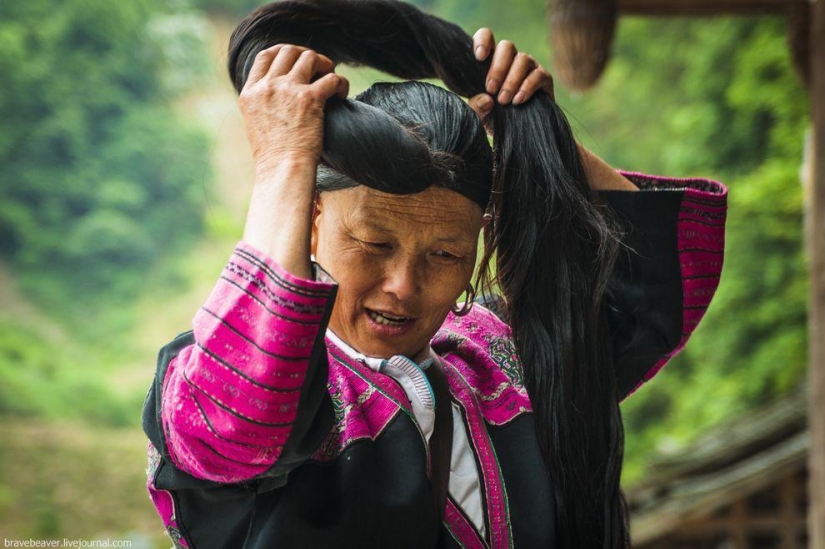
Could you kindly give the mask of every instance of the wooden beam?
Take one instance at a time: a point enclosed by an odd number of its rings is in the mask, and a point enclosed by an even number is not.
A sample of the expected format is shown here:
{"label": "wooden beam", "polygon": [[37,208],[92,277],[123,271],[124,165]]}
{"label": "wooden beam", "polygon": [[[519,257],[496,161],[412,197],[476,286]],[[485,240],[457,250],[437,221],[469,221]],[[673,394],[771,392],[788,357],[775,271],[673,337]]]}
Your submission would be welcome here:
{"label": "wooden beam", "polygon": [[[804,517],[792,518],[787,522],[780,516],[761,516],[755,517],[751,515],[746,518],[745,525],[748,533],[754,532],[779,534],[786,526],[793,531],[795,535],[806,523]],[[724,534],[733,529],[733,522],[729,519],[713,519],[706,521],[699,520],[692,522],[687,522],[679,525],[675,531],[682,537],[694,536],[707,537],[712,537]],[[783,543],[779,546],[783,549],[794,549],[795,545]]]}
{"label": "wooden beam", "polygon": [[808,246],[810,261],[809,355],[809,383],[810,387],[809,416],[809,427],[811,435],[811,450],[809,456],[809,481],[808,492],[810,500],[808,523],[810,549],[825,549],[825,0],[817,0],[814,4],[810,39],[811,65],[811,82],[810,95],[813,126],[813,145],[811,159],[813,171],[810,181],[808,196]]}
{"label": "wooden beam", "polygon": [[807,4],[810,0],[618,0],[620,15],[659,16],[708,16],[731,15],[760,15],[783,14],[796,5]]}

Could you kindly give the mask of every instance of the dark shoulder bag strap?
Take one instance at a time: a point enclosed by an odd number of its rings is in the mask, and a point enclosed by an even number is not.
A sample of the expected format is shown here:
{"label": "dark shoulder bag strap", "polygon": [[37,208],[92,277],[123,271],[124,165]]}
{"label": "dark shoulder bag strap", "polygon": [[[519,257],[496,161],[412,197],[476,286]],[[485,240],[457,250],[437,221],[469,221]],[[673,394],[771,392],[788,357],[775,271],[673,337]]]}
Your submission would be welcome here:
{"label": "dark shoulder bag strap", "polygon": [[434,393],[435,399],[435,414],[434,429],[430,439],[431,469],[431,480],[440,517],[444,518],[450,473],[453,432],[453,420],[451,399],[448,387],[448,381],[440,363],[436,361],[429,367],[425,371]]}

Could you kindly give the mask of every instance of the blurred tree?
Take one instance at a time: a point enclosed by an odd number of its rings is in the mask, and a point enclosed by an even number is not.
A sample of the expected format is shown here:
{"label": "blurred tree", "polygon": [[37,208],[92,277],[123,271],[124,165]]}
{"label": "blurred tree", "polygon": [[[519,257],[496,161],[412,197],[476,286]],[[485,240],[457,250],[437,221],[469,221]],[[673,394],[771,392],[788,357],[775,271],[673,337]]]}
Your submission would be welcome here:
{"label": "blurred tree", "polygon": [[[181,124],[168,106],[174,90],[164,84],[177,37],[157,23],[173,15],[160,0],[113,2],[106,0],[0,2],[0,69],[5,79],[0,91],[0,163],[4,171],[0,186],[0,254],[28,272],[39,282],[34,293],[58,295],[87,290],[96,292],[117,286],[119,291],[129,286],[118,282],[131,276],[135,280],[158,256],[186,241],[200,230],[204,182],[209,175],[206,139],[200,132]],[[189,75],[189,64],[179,60],[177,70]]]}
{"label": "blurred tree", "polygon": [[236,17],[240,17],[266,2],[254,0],[192,0],[193,5],[200,9],[208,12]]}

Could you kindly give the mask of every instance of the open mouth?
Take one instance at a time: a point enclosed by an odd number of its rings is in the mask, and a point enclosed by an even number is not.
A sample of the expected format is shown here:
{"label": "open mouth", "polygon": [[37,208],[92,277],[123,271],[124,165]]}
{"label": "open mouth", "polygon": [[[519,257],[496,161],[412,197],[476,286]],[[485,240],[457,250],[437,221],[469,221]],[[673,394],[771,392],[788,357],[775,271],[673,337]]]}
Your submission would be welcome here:
{"label": "open mouth", "polygon": [[387,313],[366,309],[367,313],[372,320],[379,324],[389,326],[400,326],[411,320],[411,317],[397,316],[391,315]]}

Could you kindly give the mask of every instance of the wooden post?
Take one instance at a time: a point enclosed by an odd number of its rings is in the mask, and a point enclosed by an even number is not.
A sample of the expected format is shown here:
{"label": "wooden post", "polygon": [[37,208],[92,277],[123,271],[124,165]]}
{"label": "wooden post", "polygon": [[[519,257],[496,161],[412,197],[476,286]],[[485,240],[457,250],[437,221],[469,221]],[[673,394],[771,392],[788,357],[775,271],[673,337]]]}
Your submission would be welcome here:
{"label": "wooden post", "polygon": [[809,378],[810,387],[809,424],[812,440],[809,458],[809,493],[810,503],[808,521],[809,549],[825,549],[825,0],[816,0],[813,5],[813,19],[811,29],[811,82],[810,95],[813,126],[813,153],[811,157],[813,167],[808,196],[808,247],[810,258],[810,299],[809,322],[810,349]]}
{"label": "wooden post", "polygon": [[733,513],[731,518],[730,527],[726,541],[731,544],[737,549],[748,549],[747,538],[747,511],[745,507],[745,499],[739,498],[732,506]]}
{"label": "wooden post", "polygon": [[780,546],[784,549],[805,549],[799,546],[798,538],[799,520],[797,509],[797,480],[795,475],[790,475],[781,481],[779,486],[780,496],[780,524],[777,533],[780,540]]}

